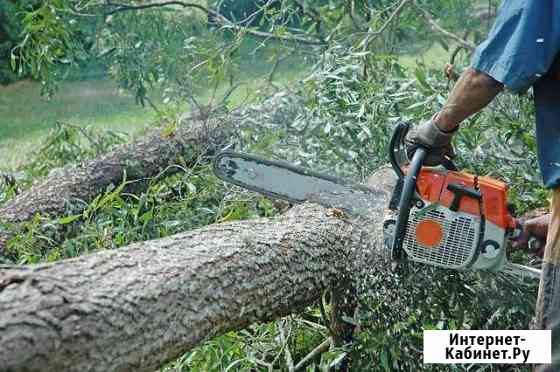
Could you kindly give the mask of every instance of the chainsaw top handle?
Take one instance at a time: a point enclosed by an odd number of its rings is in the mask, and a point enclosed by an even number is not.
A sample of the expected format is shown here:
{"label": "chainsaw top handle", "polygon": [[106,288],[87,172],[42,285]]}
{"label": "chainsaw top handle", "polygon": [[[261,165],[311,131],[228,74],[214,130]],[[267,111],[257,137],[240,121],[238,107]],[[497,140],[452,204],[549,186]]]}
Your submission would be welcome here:
{"label": "chainsaw top handle", "polygon": [[405,236],[406,230],[411,208],[415,198],[416,184],[417,177],[421,169],[424,160],[427,154],[427,148],[419,147],[414,154],[407,172],[403,180],[400,200],[398,206],[398,215],[395,228],[395,235],[392,251],[392,259],[399,260],[403,258],[403,251],[402,247]]}
{"label": "chainsaw top handle", "polygon": [[[415,201],[415,195],[417,178],[427,155],[429,150],[427,147],[420,146],[415,150],[406,173],[404,173],[398,160],[397,155],[404,159],[403,152],[406,156],[405,139],[411,125],[407,123],[399,123],[395,129],[389,144],[389,158],[392,166],[402,184],[398,206],[398,215],[396,223],[392,252],[392,258],[396,260],[402,259],[403,253],[402,247],[405,236],[407,224],[412,206]],[[448,160],[444,167],[450,170],[457,170],[452,161]]]}
{"label": "chainsaw top handle", "polygon": [[[412,124],[405,122],[400,122],[395,128],[389,143],[389,159],[392,166],[399,179],[404,179],[404,173],[401,167],[408,159],[406,152],[405,138]],[[454,171],[459,171],[451,159],[443,159],[442,164],[447,170]]]}

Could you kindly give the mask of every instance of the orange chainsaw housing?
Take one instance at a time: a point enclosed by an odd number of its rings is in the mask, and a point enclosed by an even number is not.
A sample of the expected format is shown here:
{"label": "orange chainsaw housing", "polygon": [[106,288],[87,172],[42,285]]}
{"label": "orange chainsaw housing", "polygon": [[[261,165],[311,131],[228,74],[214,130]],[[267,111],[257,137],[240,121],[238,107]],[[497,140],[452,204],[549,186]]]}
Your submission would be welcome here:
{"label": "orange chainsaw housing", "polygon": [[433,203],[437,203],[445,207],[449,208],[454,198],[454,193],[447,188],[448,184],[457,184],[467,188],[475,189],[478,184],[478,190],[482,195],[482,212],[480,209],[480,204],[478,200],[468,197],[462,197],[460,202],[458,211],[479,217],[484,216],[486,220],[504,229],[514,229],[516,224],[507,207],[507,185],[503,182],[493,179],[489,177],[477,176],[462,172],[448,171],[444,171],[437,169],[424,167],[420,172],[417,179],[417,188],[420,195],[423,200]]}

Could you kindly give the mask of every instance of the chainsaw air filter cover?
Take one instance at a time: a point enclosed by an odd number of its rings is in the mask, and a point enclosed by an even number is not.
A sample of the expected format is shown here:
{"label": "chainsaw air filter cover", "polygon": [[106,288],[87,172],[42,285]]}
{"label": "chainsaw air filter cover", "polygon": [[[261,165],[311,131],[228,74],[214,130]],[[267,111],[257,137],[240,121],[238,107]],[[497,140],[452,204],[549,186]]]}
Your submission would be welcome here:
{"label": "chainsaw air filter cover", "polygon": [[[502,182],[486,177],[476,177],[467,173],[441,170],[437,168],[423,167],[417,179],[417,201],[411,209],[402,247],[410,260],[452,269],[479,269],[495,271],[500,270],[506,263],[505,249],[509,236],[515,227],[515,223],[507,207],[507,186]],[[394,220],[387,220],[385,226],[386,244],[391,245],[394,238]]]}
{"label": "chainsaw air filter cover", "polygon": [[480,218],[462,212],[453,212],[446,208],[434,203],[427,205],[422,209],[412,208],[403,244],[403,248],[412,260],[444,267],[456,269],[463,269],[468,267],[473,261],[476,256],[481,226]]}

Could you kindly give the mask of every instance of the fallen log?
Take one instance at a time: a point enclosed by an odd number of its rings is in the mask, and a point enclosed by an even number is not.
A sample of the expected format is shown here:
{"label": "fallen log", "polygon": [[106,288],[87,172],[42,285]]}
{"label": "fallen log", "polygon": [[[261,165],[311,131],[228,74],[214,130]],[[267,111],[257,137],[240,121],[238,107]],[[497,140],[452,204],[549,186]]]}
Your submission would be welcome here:
{"label": "fallen log", "polygon": [[[0,207],[0,256],[7,242],[12,236],[12,228],[3,229],[2,225],[13,226],[32,220],[37,214],[43,217],[50,218],[81,213],[87,204],[110,185],[120,185],[125,179],[129,181],[146,180],[157,176],[164,172],[168,176],[181,170],[176,166],[188,167],[206,158],[216,150],[229,143],[236,129],[245,125],[254,125],[255,120],[260,121],[260,125],[275,125],[276,121],[289,121],[289,109],[292,105],[289,96],[284,93],[278,93],[260,104],[238,109],[230,113],[210,119],[208,113],[182,118],[176,129],[158,129],[131,143],[117,146],[110,152],[99,158],[75,165],[71,165],[52,171],[46,178],[38,180],[32,187]],[[147,182],[133,182],[134,191],[141,191],[147,186]]]}
{"label": "fallen log", "polygon": [[[45,178],[40,180],[0,208],[0,224],[16,224],[31,220],[37,214],[46,217],[55,217],[68,213],[72,214],[81,212],[88,202],[112,184],[117,186],[125,180],[136,180],[154,177],[167,169],[169,175],[179,170],[168,166],[175,164],[190,166],[202,156],[209,155],[216,147],[221,145],[226,137],[226,124],[222,121],[200,121],[194,120],[189,125],[179,126],[172,134],[167,130],[158,130],[131,143],[117,146],[110,152],[99,158],[88,161],[78,165],[70,165],[52,172]],[[0,251],[10,237],[8,233],[0,233]]]}
{"label": "fallen log", "polygon": [[[231,330],[243,328],[254,322],[270,320],[299,310],[317,300],[322,291],[368,262],[364,257],[375,253],[371,244],[364,244],[364,229],[328,209],[306,203],[275,219],[262,219],[215,225],[162,239],[134,244],[118,250],[104,251],[56,263],[33,266],[0,266],[0,367],[10,371],[68,370],[113,371],[151,371],[189,350],[204,340]],[[376,197],[387,201],[389,193],[385,185],[376,189]],[[377,229],[380,224],[375,217],[369,224]],[[387,176],[376,179],[387,181]]]}

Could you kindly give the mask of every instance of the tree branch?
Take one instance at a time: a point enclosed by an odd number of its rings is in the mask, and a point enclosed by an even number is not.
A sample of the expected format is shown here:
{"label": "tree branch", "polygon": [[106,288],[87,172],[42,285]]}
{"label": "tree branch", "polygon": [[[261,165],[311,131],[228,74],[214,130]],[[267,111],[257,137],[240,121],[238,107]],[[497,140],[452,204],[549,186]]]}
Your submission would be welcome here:
{"label": "tree branch", "polygon": [[285,328],[285,323],[286,323],[285,319],[279,322],[278,323],[278,327],[280,339],[282,343],[282,347],[284,350],[284,354],[286,365],[288,369],[288,372],[294,372],[294,368],[293,359],[291,353],[289,349],[289,344],[288,342],[291,335],[291,332],[288,333],[288,336],[286,336]]}
{"label": "tree branch", "polygon": [[[299,311],[316,302],[322,291],[337,281],[348,269],[348,261],[363,270],[372,267],[356,257],[362,249],[364,254],[380,254],[372,247],[364,248],[358,238],[360,228],[350,222],[332,215],[327,208],[308,204],[293,208],[286,215],[273,219],[262,219],[220,224],[157,240],[138,243],[116,250],[106,250],[69,260],[37,266],[0,266],[0,365],[8,371],[152,371],[183,354],[208,338],[233,330],[242,329],[257,321],[267,321]],[[385,202],[389,194],[384,192],[378,196]]]}
{"label": "tree branch", "polygon": [[[79,164],[70,164],[37,181],[27,190],[0,206],[0,224],[15,225],[8,231],[0,230],[0,255],[16,231],[15,226],[32,220],[39,215],[45,219],[57,217],[62,215],[82,213],[84,206],[109,185],[118,185],[122,183],[125,175],[134,180],[150,178],[159,174],[161,170],[182,160],[188,165],[198,161],[199,157],[206,158],[225,143],[231,136],[227,120],[222,118],[203,121],[196,119],[184,125],[179,125],[170,136],[165,129],[155,130],[133,142],[117,146],[99,157]],[[134,185],[140,189],[148,185]]]}
{"label": "tree branch", "polygon": [[[109,185],[118,185],[122,183],[126,174],[128,180],[140,181],[129,185],[135,193],[144,190],[154,178],[179,172],[178,164],[188,167],[209,160],[211,155],[228,144],[240,140],[236,137],[239,128],[254,124],[255,117],[265,121],[272,126],[278,124],[277,120],[294,120],[285,109],[291,100],[286,93],[280,93],[264,99],[261,103],[235,109],[230,112],[224,111],[218,112],[215,106],[206,107],[199,104],[193,96],[193,108],[189,114],[181,117],[176,128],[157,128],[132,142],[112,147],[110,151],[97,157],[78,164],[69,164],[63,168],[54,170],[46,177],[36,180],[30,188],[20,193],[0,206],[0,256],[9,254],[4,249],[11,238],[25,229],[27,223],[41,216],[40,229],[48,228],[47,236],[55,235],[57,239],[63,239],[75,233],[75,229],[67,229],[51,220],[59,217],[81,214],[88,203],[98,195],[104,192]],[[234,85],[224,94],[224,99],[238,86]],[[217,104],[221,107],[224,101]],[[282,112],[280,116],[275,115]]]}
{"label": "tree branch", "polygon": [[400,14],[405,7],[407,5],[413,1],[411,0],[402,0],[401,2],[385,22],[377,31],[373,32],[366,32],[366,43],[368,43],[380,36],[392,23]]}
{"label": "tree branch", "polygon": [[[305,204],[292,209],[285,215],[272,219],[260,219],[215,225],[156,240],[137,243],[115,250],[104,250],[72,259],[44,265],[14,266],[0,265],[0,365],[4,370],[19,371],[152,371],[183,354],[205,340],[232,330],[242,329],[255,322],[272,320],[301,310],[317,301],[322,292],[345,277],[369,271],[374,264],[380,270],[387,266],[383,253],[379,250],[383,213],[376,209],[368,220],[370,239],[364,240],[361,225],[336,216],[328,209],[313,204]],[[391,168],[381,168],[373,177],[376,181],[369,186],[376,200],[384,205],[388,202],[395,178]]]}
{"label": "tree branch", "polygon": [[415,0],[413,6],[428,23],[438,32],[451,39],[455,41],[463,47],[471,52],[475,50],[476,46],[453,33],[444,29],[437,23],[429,12],[418,5]]}
{"label": "tree branch", "polygon": [[218,13],[197,3],[191,3],[180,1],[176,1],[172,0],[172,1],[157,2],[153,3],[138,5],[132,5],[120,3],[116,3],[111,1],[107,1],[107,6],[113,7],[115,8],[105,13],[106,16],[121,12],[128,11],[136,11],[154,8],[158,8],[172,6],[179,6],[185,8],[194,8],[202,11],[208,14],[214,15]]}
{"label": "tree branch", "polygon": [[[367,32],[366,36],[362,42],[362,49],[364,52],[367,51],[371,42],[384,33],[384,32],[398,17],[403,10],[412,0],[402,0],[401,2],[389,17],[386,21],[377,31],[373,32]],[[368,69],[367,56],[364,56],[363,61],[362,75],[364,79],[367,79],[368,73]]]}
{"label": "tree branch", "polygon": [[166,2],[161,2],[139,5],[131,5],[119,3],[108,2],[106,6],[115,7],[104,14],[106,15],[110,15],[121,12],[130,11],[136,11],[154,8],[172,6],[179,6],[185,8],[192,8],[197,9],[213,17],[222,27],[227,28],[261,38],[279,40],[289,42],[293,42],[310,45],[323,46],[327,44],[325,42],[317,39],[312,39],[297,35],[279,35],[256,30],[234,23],[216,11],[212,9],[199,4],[180,1],[164,1]]}
{"label": "tree branch", "polygon": [[320,355],[328,350],[332,343],[332,339],[330,337],[325,340],[308,354],[295,365],[294,370],[296,372],[303,370],[307,365]]}

